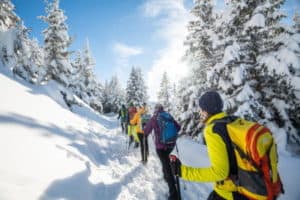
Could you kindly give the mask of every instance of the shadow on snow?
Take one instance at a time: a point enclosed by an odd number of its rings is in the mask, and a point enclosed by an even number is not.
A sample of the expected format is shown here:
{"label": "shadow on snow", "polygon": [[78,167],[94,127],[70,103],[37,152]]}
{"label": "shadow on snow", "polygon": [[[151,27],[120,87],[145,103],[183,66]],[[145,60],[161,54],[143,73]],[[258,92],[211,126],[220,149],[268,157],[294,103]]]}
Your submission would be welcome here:
{"label": "shadow on snow", "polygon": [[140,173],[141,165],[133,169],[127,174],[124,176],[117,182],[110,184],[99,183],[97,184],[92,184],[88,179],[91,174],[91,170],[90,166],[88,162],[86,162],[86,168],[85,170],[65,179],[55,181],[48,187],[44,193],[40,198],[40,200],[57,199],[64,199],[81,200],[104,199],[116,199],[121,192],[123,187],[130,183],[137,174]]}
{"label": "shadow on snow", "polygon": [[[70,142],[69,146],[73,147],[73,148],[78,150],[81,154],[86,156],[96,166],[103,165],[107,164],[109,160],[115,159],[119,159],[119,156],[115,156],[113,151],[121,147],[120,143],[113,140],[111,135],[107,134],[100,134],[91,130],[89,130],[86,132],[79,131],[71,127],[68,127],[67,130],[61,128],[54,124],[45,125],[40,123],[34,119],[29,117],[13,113],[9,113],[6,115],[0,115],[0,124],[16,124],[31,128],[42,130],[38,132],[45,137],[59,136],[63,137],[69,140]],[[71,150],[57,146],[55,147],[65,151],[69,154]],[[100,147],[99,142],[105,141],[110,144]],[[79,154],[77,157],[81,157]],[[110,157],[106,156],[110,154]]]}

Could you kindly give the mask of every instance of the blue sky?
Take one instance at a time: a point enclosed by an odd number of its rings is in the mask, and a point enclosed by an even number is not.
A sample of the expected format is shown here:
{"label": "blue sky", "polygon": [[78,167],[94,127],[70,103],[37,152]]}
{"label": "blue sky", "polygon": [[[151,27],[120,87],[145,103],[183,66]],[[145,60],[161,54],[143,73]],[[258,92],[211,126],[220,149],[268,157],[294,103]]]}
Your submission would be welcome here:
{"label": "blue sky", "polygon": [[[141,66],[149,89],[150,96],[154,101],[163,71],[168,71],[171,80],[175,81],[187,73],[187,67],[182,62],[181,58],[184,52],[184,49],[182,44],[186,34],[186,25],[188,21],[188,13],[192,6],[192,0],[60,0],[60,6],[66,13],[70,36],[74,37],[74,41],[69,50],[75,50],[82,49],[87,38],[89,41],[93,56],[96,61],[95,71],[97,75],[102,82],[108,79],[113,75],[117,75],[125,87],[130,70],[132,66]],[[16,8],[16,12],[23,20],[26,26],[32,28],[31,36],[43,41],[42,31],[47,25],[36,17],[45,14],[45,5],[44,0],[12,0]],[[296,10],[300,10],[300,0],[287,0],[283,9],[288,14],[292,13]],[[223,1],[217,0],[217,7],[222,8]]]}
{"label": "blue sky", "polygon": [[[110,78],[111,75],[117,73],[114,68],[122,62],[126,62],[125,58],[118,54],[122,45],[133,49],[137,49],[137,52],[131,52],[128,56],[132,57],[128,61],[128,65],[137,65],[149,67],[156,49],[161,48],[162,44],[155,41],[151,36],[155,30],[155,25],[152,21],[143,16],[142,11],[143,0],[129,0],[125,1],[119,0],[76,0],[76,4],[73,0],[60,0],[60,7],[65,11],[65,15],[68,17],[67,21],[70,36],[74,37],[74,41],[69,50],[81,49],[84,45],[87,38],[89,39],[91,49],[97,64],[96,69],[96,73],[102,80]],[[26,26],[32,28],[32,36],[36,37],[41,41],[43,40],[42,31],[47,25],[36,17],[45,14],[44,8],[45,4],[43,0],[12,0],[16,7],[16,12],[24,21]],[[148,56],[142,56],[142,54],[147,55]]]}

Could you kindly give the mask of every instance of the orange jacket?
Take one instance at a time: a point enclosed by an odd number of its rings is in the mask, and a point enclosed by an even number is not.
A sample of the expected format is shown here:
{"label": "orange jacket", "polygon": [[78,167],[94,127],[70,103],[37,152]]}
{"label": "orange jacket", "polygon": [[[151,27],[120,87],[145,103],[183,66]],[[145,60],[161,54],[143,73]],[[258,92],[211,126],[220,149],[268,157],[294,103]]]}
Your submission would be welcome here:
{"label": "orange jacket", "polygon": [[133,125],[137,125],[137,127],[136,132],[139,133],[143,134],[144,133],[142,127],[141,114],[144,114],[145,113],[145,109],[143,107],[141,108],[140,108],[136,114],[134,116],[132,120],[130,120],[130,124]]}

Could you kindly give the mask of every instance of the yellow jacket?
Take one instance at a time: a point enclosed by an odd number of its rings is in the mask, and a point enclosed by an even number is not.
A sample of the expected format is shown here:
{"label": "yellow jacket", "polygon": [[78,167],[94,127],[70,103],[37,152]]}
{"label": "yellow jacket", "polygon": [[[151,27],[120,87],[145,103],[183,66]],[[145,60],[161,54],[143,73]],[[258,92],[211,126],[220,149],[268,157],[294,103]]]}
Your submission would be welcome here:
{"label": "yellow jacket", "polygon": [[143,108],[140,108],[136,114],[134,116],[132,120],[130,120],[130,124],[133,125],[137,125],[136,132],[138,133],[142,133],[142,134],[144,133],[142,129],[142,126],[141,115],[145,113],[145,108],[141,107]]}
{"label": "yellow jacket", "polygon": [[219,134],[213,131],[214,124],[210,122],[214,121],[212,120],[221,119],[227,115],[223,112],[214,115],[210,117],[206,123],[206,126],[204,130],[204,135],[206,142],[208,151],[208,155],[210,159],[211,166],[207,168],[196,168],[183,165],[181,167],[181,175],[184,180],[200,182],[213,182],[224,181],[223,185],[215,183],[214,188],[215,191],[226,200],[233,200],[232,192],[237,190],[237,189],[233,182],[229,179],[227,179],[229,175],[230,169],[230,165],[226,145],[223,140]]}

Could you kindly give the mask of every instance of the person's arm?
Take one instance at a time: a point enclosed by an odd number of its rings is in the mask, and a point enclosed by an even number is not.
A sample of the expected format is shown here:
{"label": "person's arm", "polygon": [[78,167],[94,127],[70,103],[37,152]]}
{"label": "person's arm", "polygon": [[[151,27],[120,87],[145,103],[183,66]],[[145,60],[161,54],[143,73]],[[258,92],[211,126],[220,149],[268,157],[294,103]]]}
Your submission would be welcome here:
{"label": "person's arm", "polygon": [[177,130],[180,131],[181,127],[176,120],[174,120],[175,124]]}
{"label": "person's arm", "polygon": [[155,118],[153,116],[146,124],[143,130],[146,137],[147,136],[152,132],[152,131],[154,127],[155,121],[154,122]]}
{"label": "person's arm", "polygon": [[217,134],[212,132],[212,127],[209,127],[208,134],[205,134],[205,138],[207,143],[208,153],[208,155],[210,159],[211,166],[207,168],[196,168],[187,166],[182,164],[181,167],[181,175],[183,179],[191,181],[204,182],[214,182],[223,180],[227,178],[229,174],[229,170],[230,168],[229,163],[229,159],[227,153],[227,149],[225,144],[223,140],[220,135]]}
{"label": "person's arm", "polygon": [[132,119],[130,120],[130,124],[133,125],[137,125],[139,117],[138,115],[140,114],[136,113]]}

